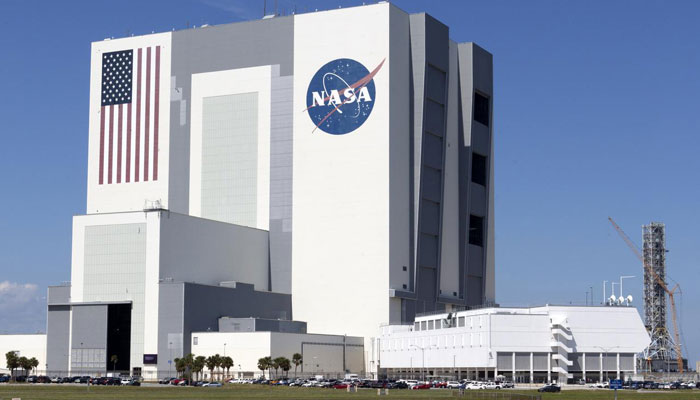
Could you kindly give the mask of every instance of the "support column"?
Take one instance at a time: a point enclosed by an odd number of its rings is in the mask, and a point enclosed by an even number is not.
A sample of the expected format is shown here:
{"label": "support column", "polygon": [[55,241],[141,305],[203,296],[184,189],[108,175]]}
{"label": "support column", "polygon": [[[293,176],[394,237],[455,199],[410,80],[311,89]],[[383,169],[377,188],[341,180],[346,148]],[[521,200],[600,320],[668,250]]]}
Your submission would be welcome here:
{"label": "support column", "polygon": [[620,379],[620,353],[617,353],[616,356],[616,379]]}
{"label": "support column", "polygon": [[551,359],[552,355],[551,353],[547,353],[547,377],[548,383],[550,383],[552,382],[551,377]]}
{"label": "support column", "polygon": [[530,384],[534,383],[534,355],[532,351],[530,354]]}
{"label": "support column", "polygon": [[603,361],[603,353],[601,353],[599,354],[600,370],[600,377],[599,382],[603,382],[603,372],[604,368]]}
{"label": "support column", "polygon": [[633,356],[633,369],[635,376],[637,373],[637,356],[636,352]]}
{"label": "support column", "polygon": [[582,377],[585,383],[586,381],[586,354],[585,352],[581,354],[583,354],[582,371]]}
{"label": "support column", "polygon": [[514,351],[512,354],[512,378],[511,380],[514,384],[516,380],[516,360],[515,362],[516,355]]}

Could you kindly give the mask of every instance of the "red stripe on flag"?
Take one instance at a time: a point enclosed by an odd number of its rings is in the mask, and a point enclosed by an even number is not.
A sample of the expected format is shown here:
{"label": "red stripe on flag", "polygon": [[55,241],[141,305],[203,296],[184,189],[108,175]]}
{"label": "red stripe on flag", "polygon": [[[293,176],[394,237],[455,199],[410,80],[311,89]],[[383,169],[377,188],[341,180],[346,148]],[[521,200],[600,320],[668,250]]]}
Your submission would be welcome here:
{"label": "red stripe on flag", "polygon": [[126,141],[126,172],[125,181],[126,183],[130,182],[130,174],[131,152],[131,122],[132,108],[132,104],[128,104],[127,109],[127,118]]}
{"label": "red stripe on flag", "polygon": [[155,79],[154,102],[154,127],[153,160],[154,164],[153,173],[153,180],[158,180],[158,149],[159,117],[159,98],[160,64],[160,46],[156,46],[155,63]]}
{"label": "red stripe on flag", "polygon": [[105,112],[105,106],[101,106],[100,117],[100,142],[99,147],[100,145],[99,154],[99,185],[103,184],[104,170],[104,144]]}
{"label": "red stripe on flag", "polygon": [[108,184],[112,184],[112,179],[113,157],[113,143],[114,111],[114,107],[110,105],[109,110],[110,114],[109,129],[109,135],[108,158]]}
{"label": "red stripe on flag", "polygon": [[123,117],[122,104],[118,104],[118,119],[117,150],[117,183],[121,183],[122,154],[122,133]]}
{"label": "red stripe on flag", "polygon": [[140,47],[138,50],[137,76],[136,117],[136,126],[135,149],[135,165],[134,178],[135,182],[139,182],[140,152],[140,127],[141,105],[141,78],[142,56],[142,50]]}
{"label": "red stripe on flag", "polygon": [[150,114],[150,90],[151,68],[151,47],[147,47],[146,66],[146,92],[145,115],[144,142],[144,182],[149,180],[148,174],[149,168],[148,169],[149,159],[149,140],[150,132],[149,134]]}

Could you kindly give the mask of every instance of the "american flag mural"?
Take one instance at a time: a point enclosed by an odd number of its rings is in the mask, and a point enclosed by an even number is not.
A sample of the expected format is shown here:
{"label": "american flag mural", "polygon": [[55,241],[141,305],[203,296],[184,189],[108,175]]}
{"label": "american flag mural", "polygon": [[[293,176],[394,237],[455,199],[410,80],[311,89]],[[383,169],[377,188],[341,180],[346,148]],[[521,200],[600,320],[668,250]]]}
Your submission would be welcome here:
{"label": "american flag mural", "polygon": [[161,73],[161,46],[148,47],[103,53],[102,60],[99,150],[99,184],[116,184],[134,182],[154,181],[158,179],[159,96]]}

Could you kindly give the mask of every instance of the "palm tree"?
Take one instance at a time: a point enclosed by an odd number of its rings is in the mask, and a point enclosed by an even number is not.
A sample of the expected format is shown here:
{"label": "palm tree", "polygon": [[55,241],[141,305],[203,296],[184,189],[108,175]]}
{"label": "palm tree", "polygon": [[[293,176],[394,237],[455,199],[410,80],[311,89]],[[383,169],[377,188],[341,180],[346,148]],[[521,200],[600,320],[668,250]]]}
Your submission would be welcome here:
{"label": "palm tree", "polygon": [[297,367],[302,364],[303,360],[303,358],[301,354],[299,353],[294,353],[292,359],[292,363],[294,364],[295,368],[295,378],[297,375]]}
{"label": "palm tree", "polygon": [[16,352],[12,351],[10,351],[5,354],[6,358],[6,366],[11,372],[11,376],[14,376],[14,371],[15,369],[20,367],[19,361],[19,357],[18,357]]}
{"label": "palm tree", "polygon": [[39,366],[39,362],[35,357],[31,357],[29,360],[29,362],[32,368],[35,369]]}
{"label": "palm tree", "polygon": [[118,356],[115,354],[110,357],[110,361],[113,365],[113,371],[116,371],[116,364],[118,361]]}
{"label": "palm tree", "polygon": [[196,373],[197,373],[198,379],[202,380],[201,379],[201,374],[204,368],[206,361],[206,357],[202,356],[198,356],[193,360],[193,364],[192,371]]}
{"label": "palm tree", "polygon": [[269,356],[265,357],[265,358],[267,366],[269,379],[272,379],[272,374],[271,374],[273,366],[273,361],[271,357]]}
{"label": "palm tree", "polygon": [[272,366],[275,370],[275,376],[277,379],[278,375],[278,371],[281,366],[281,362],[283,361],[284,357],[276,357],[272,362]]}
{"label": "palm tree", "polygon": [[218,364],[218,360],[215,358],[219,355],[214,355],[216,356],[211,356],[206,359],[205,363],[207,367],[210,371],[211,379],[213,382],[215,373],[214,371]]}
{"label": "palm tree", "polygon": [[258,361],[257,367],[262,371],[263,375],[263,380],[265,377],[265,371],[269,368],[269,364],[268,361],[269,357],[262,357],[264,358],[260,358]]}
{"label": "palm tree", "polygon": [[285,357],[281,357],[280,363],[280,367],[285,373],[285,378],[289,377],[288,376],[288,372],[291,368],[291,363],[289,359]]}
{"label": "palm tree", "polygon": [[225,356],[221,358],[221,364],[220,364],[222,368],[226,369],[226,375],[228,378],[230,369],[234,364],[233,359],[229,356]]}
{"label": "palm tree", "polygon": [[19,366],[25,371],[24,375],[27,375],[29,370],[31,369],[31,365],[30,360],[23,356],[19,358]]}
{"label": "palm tree", "polygon": [[180,378],[182,373],[185,371],[186,367],[185,360],[181,358],[174,358],[175,367],[177,374],[178,378]]}

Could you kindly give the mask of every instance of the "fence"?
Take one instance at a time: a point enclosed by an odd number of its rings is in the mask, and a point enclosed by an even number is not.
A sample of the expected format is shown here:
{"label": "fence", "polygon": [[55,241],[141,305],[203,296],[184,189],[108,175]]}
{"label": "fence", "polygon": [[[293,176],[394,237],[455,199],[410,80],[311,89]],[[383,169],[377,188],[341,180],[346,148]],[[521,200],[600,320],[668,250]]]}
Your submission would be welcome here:
{"label": "fence", "polygon": [[467,399],[489,399],[512,400],[540,400],[543,398],[539,395],[529,395],[516,393],[502,392],[494,392],[472,391],[461,389],[461,390],[453,392],[453,396],[459,397],[463,397]]}

